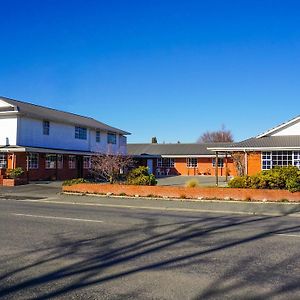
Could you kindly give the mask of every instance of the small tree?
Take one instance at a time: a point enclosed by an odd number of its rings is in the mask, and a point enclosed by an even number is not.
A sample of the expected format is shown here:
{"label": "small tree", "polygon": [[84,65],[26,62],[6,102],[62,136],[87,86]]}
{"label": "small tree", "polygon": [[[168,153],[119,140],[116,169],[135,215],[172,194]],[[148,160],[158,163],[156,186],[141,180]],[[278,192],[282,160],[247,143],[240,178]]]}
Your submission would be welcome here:
{"label": "small tree", "polygon": [[90,172],[94,177],[97,180],[103,179],[110,182],[111,184],[115,182],[121,174],[125,173],[129,167],[133,165],[132,157],[118,154],[114,155],[108,154],[100,154],[93,155],[91,163],[91,168]]}
{"label": "small tree", "polygon": [[244,176],[245,174],[245,154],[242,152],[232,152],[231,155],[232,160],[233,158],[234,165],[237,171],[238,176]]}
{"label": "small tree", "polygon": [[204,143],[223,142],[233,142],[233,135],[231,131],[230,130],[226,130],[225,126],[223,125],[221,129],[217,131],[207,131],[201,135],[197,141],[197,143]]}

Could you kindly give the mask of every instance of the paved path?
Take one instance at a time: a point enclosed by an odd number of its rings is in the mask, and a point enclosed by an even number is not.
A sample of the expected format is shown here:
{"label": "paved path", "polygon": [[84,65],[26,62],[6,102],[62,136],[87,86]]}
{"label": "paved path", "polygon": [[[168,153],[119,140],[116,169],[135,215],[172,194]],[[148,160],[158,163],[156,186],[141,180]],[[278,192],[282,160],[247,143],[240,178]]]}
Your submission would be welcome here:
{"label": "paved path", "polygon": [[[155,202],[147,209],[140,200],[123,199],[123,207],[119,206],[122,199],[88,197],[60,196],[50,188],[46,194],[39,189],[34,199],[34,190],[30,191],[21,198],[13,192],[0,198],[0,299],[298,299],[300,295],[300,260],[299,256],[300,238],[300,219],[289,216],[252,216],[194,211],[166,210],[159,207],[163,203],[173,203],[174,207],[180,208],[180,202]],[[125,207],[129,202],[135,207]]]}

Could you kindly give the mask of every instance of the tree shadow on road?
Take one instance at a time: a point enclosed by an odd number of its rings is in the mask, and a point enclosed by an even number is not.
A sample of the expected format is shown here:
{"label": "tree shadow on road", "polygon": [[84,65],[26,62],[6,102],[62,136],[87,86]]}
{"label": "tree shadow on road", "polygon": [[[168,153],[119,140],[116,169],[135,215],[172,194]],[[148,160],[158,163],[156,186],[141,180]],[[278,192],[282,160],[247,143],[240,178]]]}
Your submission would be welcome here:
{"label": "tree shadow on road", "polygon": [[[242,291],[252,291],[252,298],[265,299],[291,292],[300,292],[299,282],[300,274],[293,272],[294,265],[299,269],[299,254],[287,250],[283,256],[272,259],[265,251],[277,250],[267,248],[276,244],[278,235],[289,233],[299,233],[300,225],[289,225],[286,218],[281,217],[263,216],[248,217],[242,216],[204,217],[196,217],[173,222],[162,223],[153,215],[146,217],[137,213],[136,218],[141,218],[139,225],[133,225],[127,228],[110,230],[105,233],[91,237],[83,238],[65,235],[57,235],[41,247],[32,251],[25,252],[18,256],[12,256],[9,261],[0,261],[1,265],[6,265],[5,271],[1,271],[0,278],[0,296],[10,298],[17,298],[26,292],[34,291],[36,296],[31,298],[46,299],[64,296],[88,287],[100,287],[109,282],[114,282],[138,274],[154,271],[188,272],[192,269],[196,277],[211,276],[211,280],[194,291],[195,298],[204,299],[211,299],[222,298],[225,294],[238,295]],[[261,280],[267,283],[267,288],[263,290],[253,290],[254,285],[259,285]],[[278,272],[284,272],[286,281],[274,282],[280,278]],[[132,286],[131,295],[137,296],[138,286]],[[20,260],[22,262],[19,267],[15,267]],[[264,259],[270,259],[267,263],[263,264]],[[234,263],[225,263],[231,259]],[[217,270],[211,275],[211,270]],[[262,248],[256,251],[257,246]]]}

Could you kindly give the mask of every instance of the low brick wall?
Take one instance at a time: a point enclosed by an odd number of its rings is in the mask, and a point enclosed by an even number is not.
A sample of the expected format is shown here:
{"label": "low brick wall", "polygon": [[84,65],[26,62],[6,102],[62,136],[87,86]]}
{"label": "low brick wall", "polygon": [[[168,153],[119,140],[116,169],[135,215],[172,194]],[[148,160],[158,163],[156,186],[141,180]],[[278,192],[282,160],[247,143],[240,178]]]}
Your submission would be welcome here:
{"label": "low brick wall", "polygon": [[4,186],[12,187],[14,186],[27,184],[28,183],[27,179],[17,178],[19,179],[4,179],[6,178],[2,179],[2,183],[0,183]]}
{"label": "low brick wall", "polygon": [[199,198],[208,199],[221,199],[244,200],[255,200],[262,201],[266,200],[271,201],[281,201],[285,199],[294,202],[300,202],[300,192],[292,193],[286,190],[270,190],[248,189],[222,188],[195,188],[167,186],[141,186],[112,184],[100,184],[84,183],[71,186],[64,186],[62,191],[67,192],[89,193],[98,194],[104,194],[111,193],[115,195],[125,194],[129,196],[133,196],[137,195],[147,197],[152,196],[176,198],[188,198],[195,199]]}

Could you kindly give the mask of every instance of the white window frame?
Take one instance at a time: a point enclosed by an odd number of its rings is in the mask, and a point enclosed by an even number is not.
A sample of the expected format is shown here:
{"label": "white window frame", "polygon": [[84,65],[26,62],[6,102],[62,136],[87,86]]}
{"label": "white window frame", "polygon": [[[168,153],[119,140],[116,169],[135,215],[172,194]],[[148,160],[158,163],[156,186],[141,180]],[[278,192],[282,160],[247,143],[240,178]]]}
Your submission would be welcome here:
{"label": "white window frame", "polygon": [[83,156],[83,169],[90,169],[91,167],[91,157],[89,156]]}
{"label": "white window frame", "polygon": [[107,143],[110,144],[116,144],[117,138],[117,134],[115,133],[107,133]]}
{"label": "white window frame", "polygon": [[45,169],[56,169],[56,154],[46,154],[45,159]]}
{"label": "white window frame", "polygon": [[7,154],[3,153],[1,153],[0,156],[0,169],[6,169],[7,167]]}
{"label": "white window frame", "polygon": [[174,158],[169,158],[163,157],[165,158],[157,158],[157,167],[160,168],[174,168],[175,164],[175,162]]}
{"label": "white window frame", "polygon": [[69,155],[68,161],[68,165],[69,169],[76,169],[76,156],[74,155]]}
{"label": "white window frame", "polygon": [[86,140],[87,140],[87,128],[79,126],[75,126],[75,139]]}
{"label": "white window frame", "polygon": [[264,170],[269,170],[276,166],[281,167],[285,167],[290,165],[298,167],[300,170],[300,151],[280,150],[278,151],[265,151],[261,152],[261,169]]}
{"label": "white window frame", "polygon": [[100,143],[101,141],[101,131],[100,130],[96,130],[96,138],[95,136],[96,143]]}
{"label": "white window frame", "polygon": [[50,122],[46,120],[43,120],[43,135],[50,135]]}
{"label": "white window frame", "polygon": [[[218,157],[218,168],[223,168],[224,166],[224,159],[222,157]],[[212,158],[212,167],[215,168],[215,164],[216,158]]]}
{"label": "white window frame", "polygon": [[188,157],[186,160],[187,168],[197,168],[198,166],[198,158],[192,157]]}
{"label": "white window frame", "polygon": [[37,153],[29,153],[28,158],[28,168],[31,169],[38,169],[39,167],[39,154]]}

